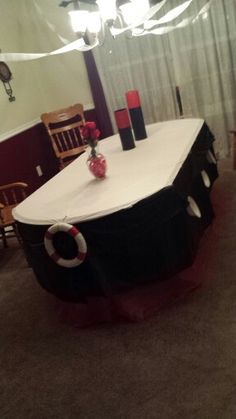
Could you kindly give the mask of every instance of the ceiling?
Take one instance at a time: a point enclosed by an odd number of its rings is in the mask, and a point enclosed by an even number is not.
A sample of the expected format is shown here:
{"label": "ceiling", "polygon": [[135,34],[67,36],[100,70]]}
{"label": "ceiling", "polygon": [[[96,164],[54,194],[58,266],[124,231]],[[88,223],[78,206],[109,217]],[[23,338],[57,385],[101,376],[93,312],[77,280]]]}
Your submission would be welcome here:
{"label": "ceiling", "polygon": [[[58,6],[65,7],[71,3],[73,3],[77,4],[78,1],[83,3],[92,4],[96,4],[96,0],[62,0],[60,4],[58,4],[60,5]],[[163,0],[150,0],[150,5],[154,5],[158,3]],[[119,1],[120,0],[117,0],[117,4]]]}

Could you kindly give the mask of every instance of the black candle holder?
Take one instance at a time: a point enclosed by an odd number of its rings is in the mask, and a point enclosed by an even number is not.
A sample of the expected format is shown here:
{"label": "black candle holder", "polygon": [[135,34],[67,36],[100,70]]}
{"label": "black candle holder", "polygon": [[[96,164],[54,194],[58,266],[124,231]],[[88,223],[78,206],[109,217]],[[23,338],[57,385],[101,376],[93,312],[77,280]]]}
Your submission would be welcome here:
{"label": "black candle holder", "polygon": [[131,127],[127,109],[125,108],[121,108],[123,109],[116,110],[114,113],[118,130],[120,137],[123,150],[129,150],[135,148],[135,144]]}

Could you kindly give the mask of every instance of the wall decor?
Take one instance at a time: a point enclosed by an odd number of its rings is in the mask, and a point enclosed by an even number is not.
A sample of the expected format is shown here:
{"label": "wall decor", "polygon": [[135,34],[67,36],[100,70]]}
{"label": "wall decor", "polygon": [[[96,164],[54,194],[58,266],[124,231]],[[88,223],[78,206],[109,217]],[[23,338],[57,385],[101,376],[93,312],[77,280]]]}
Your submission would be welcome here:
{"label": "wall decor", "polygon": [[2,81],[6,92],[9,97],[9,101],[11,102],[15,101],[15,97],[13,96],[13,92],[10,83],[11,78],[12,80],[12,74],[8,66],[5,62],[1,61],[0,62],[0,80]]}

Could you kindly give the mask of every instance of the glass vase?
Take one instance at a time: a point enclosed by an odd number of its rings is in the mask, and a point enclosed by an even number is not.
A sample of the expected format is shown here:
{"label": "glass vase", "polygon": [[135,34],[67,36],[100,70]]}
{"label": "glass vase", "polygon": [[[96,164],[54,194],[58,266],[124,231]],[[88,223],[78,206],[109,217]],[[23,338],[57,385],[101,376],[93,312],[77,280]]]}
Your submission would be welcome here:
{"label": "glass vase", "polygon": [[106,159],[105,158],[102,154],[98,152],[96,148],[92,148],[89,156],[87,160],[87,164],[90,171],[93,175],[94,177],[98,179],[102,179],[105,178],[107,169]]}

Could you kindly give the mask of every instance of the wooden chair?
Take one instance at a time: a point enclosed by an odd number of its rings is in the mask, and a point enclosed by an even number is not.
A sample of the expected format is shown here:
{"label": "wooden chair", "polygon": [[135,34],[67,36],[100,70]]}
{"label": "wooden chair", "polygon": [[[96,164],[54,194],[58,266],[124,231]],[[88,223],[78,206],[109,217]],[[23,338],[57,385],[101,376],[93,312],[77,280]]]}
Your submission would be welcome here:
{"label": "wooden chair", "polygon": [[26,188],[29,186],[25,183],[21,182],[14,182],[16,183],[7,184],[0,187],[0,237],[3,241],[4,247],[7,247],[7,237],[13,237],[13,236],[18,238],[19,242],[21,242],[16,226],[15,221],[12,215],[12,210],[15,206],[26,198]]}
{"label": "wooden chair", "polygon": [[87,145],[83,143],[80,133],[80,128],[84,123],[83,104],[76,104],[72,106],[51,112],[42,114],[41,119],[46,128],[50,138],[54,152],[59,160],[59,168],[61,170],[74,159],[84,152]]}

